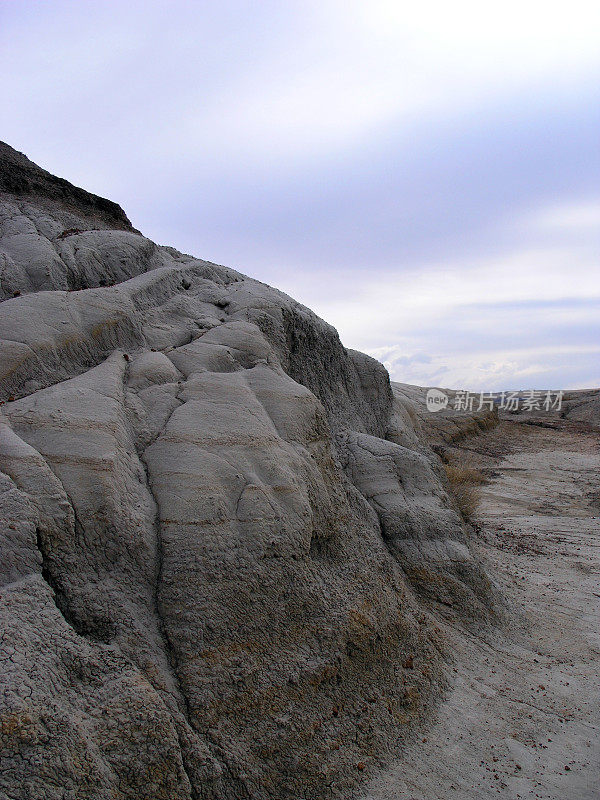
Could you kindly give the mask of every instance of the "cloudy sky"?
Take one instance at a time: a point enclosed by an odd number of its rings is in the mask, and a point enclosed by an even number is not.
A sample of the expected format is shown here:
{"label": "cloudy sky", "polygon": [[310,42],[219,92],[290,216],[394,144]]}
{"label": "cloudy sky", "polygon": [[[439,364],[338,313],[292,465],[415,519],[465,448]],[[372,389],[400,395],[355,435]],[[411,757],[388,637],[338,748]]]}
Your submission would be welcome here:
{"label": "cloudy sky", "polygon": [[154,240],[237,269],[281,288],[336,325],[346,345],[372,353],[385,362],[394,379],[413,383],[485,390],[600,386],[600,6],[597,0],[408,3],[377,0],[166,2],[10,2],[0,0],[1,138],[49,170],[121,204],[137,227]]}

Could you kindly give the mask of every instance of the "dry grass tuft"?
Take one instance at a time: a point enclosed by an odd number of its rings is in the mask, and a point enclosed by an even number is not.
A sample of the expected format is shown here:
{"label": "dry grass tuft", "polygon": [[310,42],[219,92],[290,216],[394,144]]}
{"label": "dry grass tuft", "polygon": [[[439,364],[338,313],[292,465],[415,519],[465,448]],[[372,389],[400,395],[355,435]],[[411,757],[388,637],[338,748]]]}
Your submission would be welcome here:
{"label": "dry grass tuft", "polygon": [[451,486],[464,485],[480,485],[487,482],[485,476],[477,469],[472,467],[447,464],[445,467],[447,476]]}
{"label": "dry grass tuft", "polygon": [[472,467],[446,464],[445,468],[451,491],[460,512],[465,521],[471,521],[475,514],[480,502],[480,495],[479,486],[487,482],[485,476],[478,470]]}

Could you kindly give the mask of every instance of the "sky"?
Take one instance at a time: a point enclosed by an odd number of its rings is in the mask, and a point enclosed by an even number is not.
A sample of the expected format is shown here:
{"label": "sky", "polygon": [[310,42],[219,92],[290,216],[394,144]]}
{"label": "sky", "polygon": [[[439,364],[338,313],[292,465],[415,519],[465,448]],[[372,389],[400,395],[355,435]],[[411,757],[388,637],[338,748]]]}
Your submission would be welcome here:
{"label": "sky", "polygon": [[136,227],[157,242],[239,270],[287,292],[337,327],[344,344],[382,359],[395,381],[485,391],[600,387],[600,5],[597,0],[409,3],[370,0],[170,2],[0,0],[0,137],[51,172],[121,204]]}

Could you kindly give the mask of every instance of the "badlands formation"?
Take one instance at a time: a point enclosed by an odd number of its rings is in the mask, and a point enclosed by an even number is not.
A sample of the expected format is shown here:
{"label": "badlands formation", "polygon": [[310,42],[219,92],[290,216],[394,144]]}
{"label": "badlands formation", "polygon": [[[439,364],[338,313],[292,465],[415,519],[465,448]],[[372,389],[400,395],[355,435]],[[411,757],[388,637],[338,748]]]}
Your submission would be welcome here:
{"label": "badlands formation", "polygon": [[[458,741],[442,746],[452,727],[446,709],[468,728],[462,696],[474,704],[488,689],[466,687],[482,666],[467,648],[482,649],[525,630],[501,564],[484,547],[486,523],[467,524],[453,497],[442,461],[472,441],[487,442],[480,466],[491,474],[482,514],[499,527],[516,487],[495,484],[494,465],[511,451],[503,425],[542,431],[533,420],[498,422],[497,414],[427,417],[418,388],[391,384],[384,366],[363,354],[344,348],[334,328],[284,294],[238,272],[154,244],[134,229],[120,207],[52,176],[3,143],[0,152],[0,613],[2,627],[0,797],[9,800],[314,800],[360,796],[400,798],[487,797],[486,792],[454,795],[450,787],[461,781],[475,789],[480,752],[471,740],[463,755]],[[564,423],[580,427],[582,468],[589,469],[589,503],[594,501],[597,394],[571,397]],[[522,793],[503,797],[535,797],[533,770],[521,754]],[[592,581],[596,567],[581,556],[581,575]],[[513,791],[513,784],[503,777],[492,782],[493,791]],[[597,642],[590,642],[585,664],[597,659]],[[591,739],[591,722],[585,717],[578,732]],[[474,711],[473,727],[483,737],[482,721]],[[589,512],[576,534],[585,539]],[[577,778],[583,788],[592,773]]]}

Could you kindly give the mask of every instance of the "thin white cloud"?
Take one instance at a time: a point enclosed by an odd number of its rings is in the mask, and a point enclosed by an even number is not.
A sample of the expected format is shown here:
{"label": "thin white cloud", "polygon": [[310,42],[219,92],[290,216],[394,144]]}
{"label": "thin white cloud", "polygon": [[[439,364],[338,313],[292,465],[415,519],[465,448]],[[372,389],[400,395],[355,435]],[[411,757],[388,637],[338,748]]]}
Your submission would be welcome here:
{"label": "thin white cloud", "polygon": [[169,133],[184,151],[200,143],[224,159],[303,157],[348,147],[386,125],[445,116],[455,116],[528,84],[534,92],[545,86],[555,91],[581,75],[592,74],[600,67],[599,37],[600,5],[586,0],[577,0],[567,9],[562,5],[529,0],[495,5],[478,2],[429,2],[406,4],[381,0],[367,4],[362,2],[305,3],[302,16],[308,23],[266,43],[242,72],[234,76],[208,104],[188,103],[188,112]]}
{"label": "thin white cloud", "polygon": [[579,246],[578,242],[551,249],[526,249],[503,255],[474,258],[446,264],[420,264],[414,268],[406,267],[400,274],[374,270],[354,282],[354,292],[350,295],[348,288],[340,301],[334,297],[310,296],[310,290],[286,280],[285,291],[301,295],[321,315],[335,324],[345,341],[372,347],[396,335],[428,325],[433,326],[454,319],[468,327],[470,318],[478,326],[491,305],[511,304],[518,311],[519,304],[574,300],[600,298],[600,288],[598,254],[592,248]]}
{"label": "thin white cloud", "polygon": [[586,380],[564,381],[564,363],[576,360],[585,363],[597,361],[600,357],[600,346],[525,347],[521,349],[504,351],[492,351],[474,356],[468,352],[452,355],[437,355],[424,362],[416,356],[407,359],[405,346],[374,348],[369,354],[382,361],[388,369],[393,380],[424,386],[438,386],[451,389],[462,388],[477,392],[509,390],[554,388],[558,389],[581,388],[598,388],[600,384],[600,373],[596,372]]}
{"label": "thin white cloud", "polygon": [[566,229],[572,229],[579,232],[590,232],[600,242],[600,198],[590,198],[589,200],[571,203],[555,203],[545,208],[534,211],[526,221],[527,225],[540,229],[544,232],[555,230],[562,231]]}

